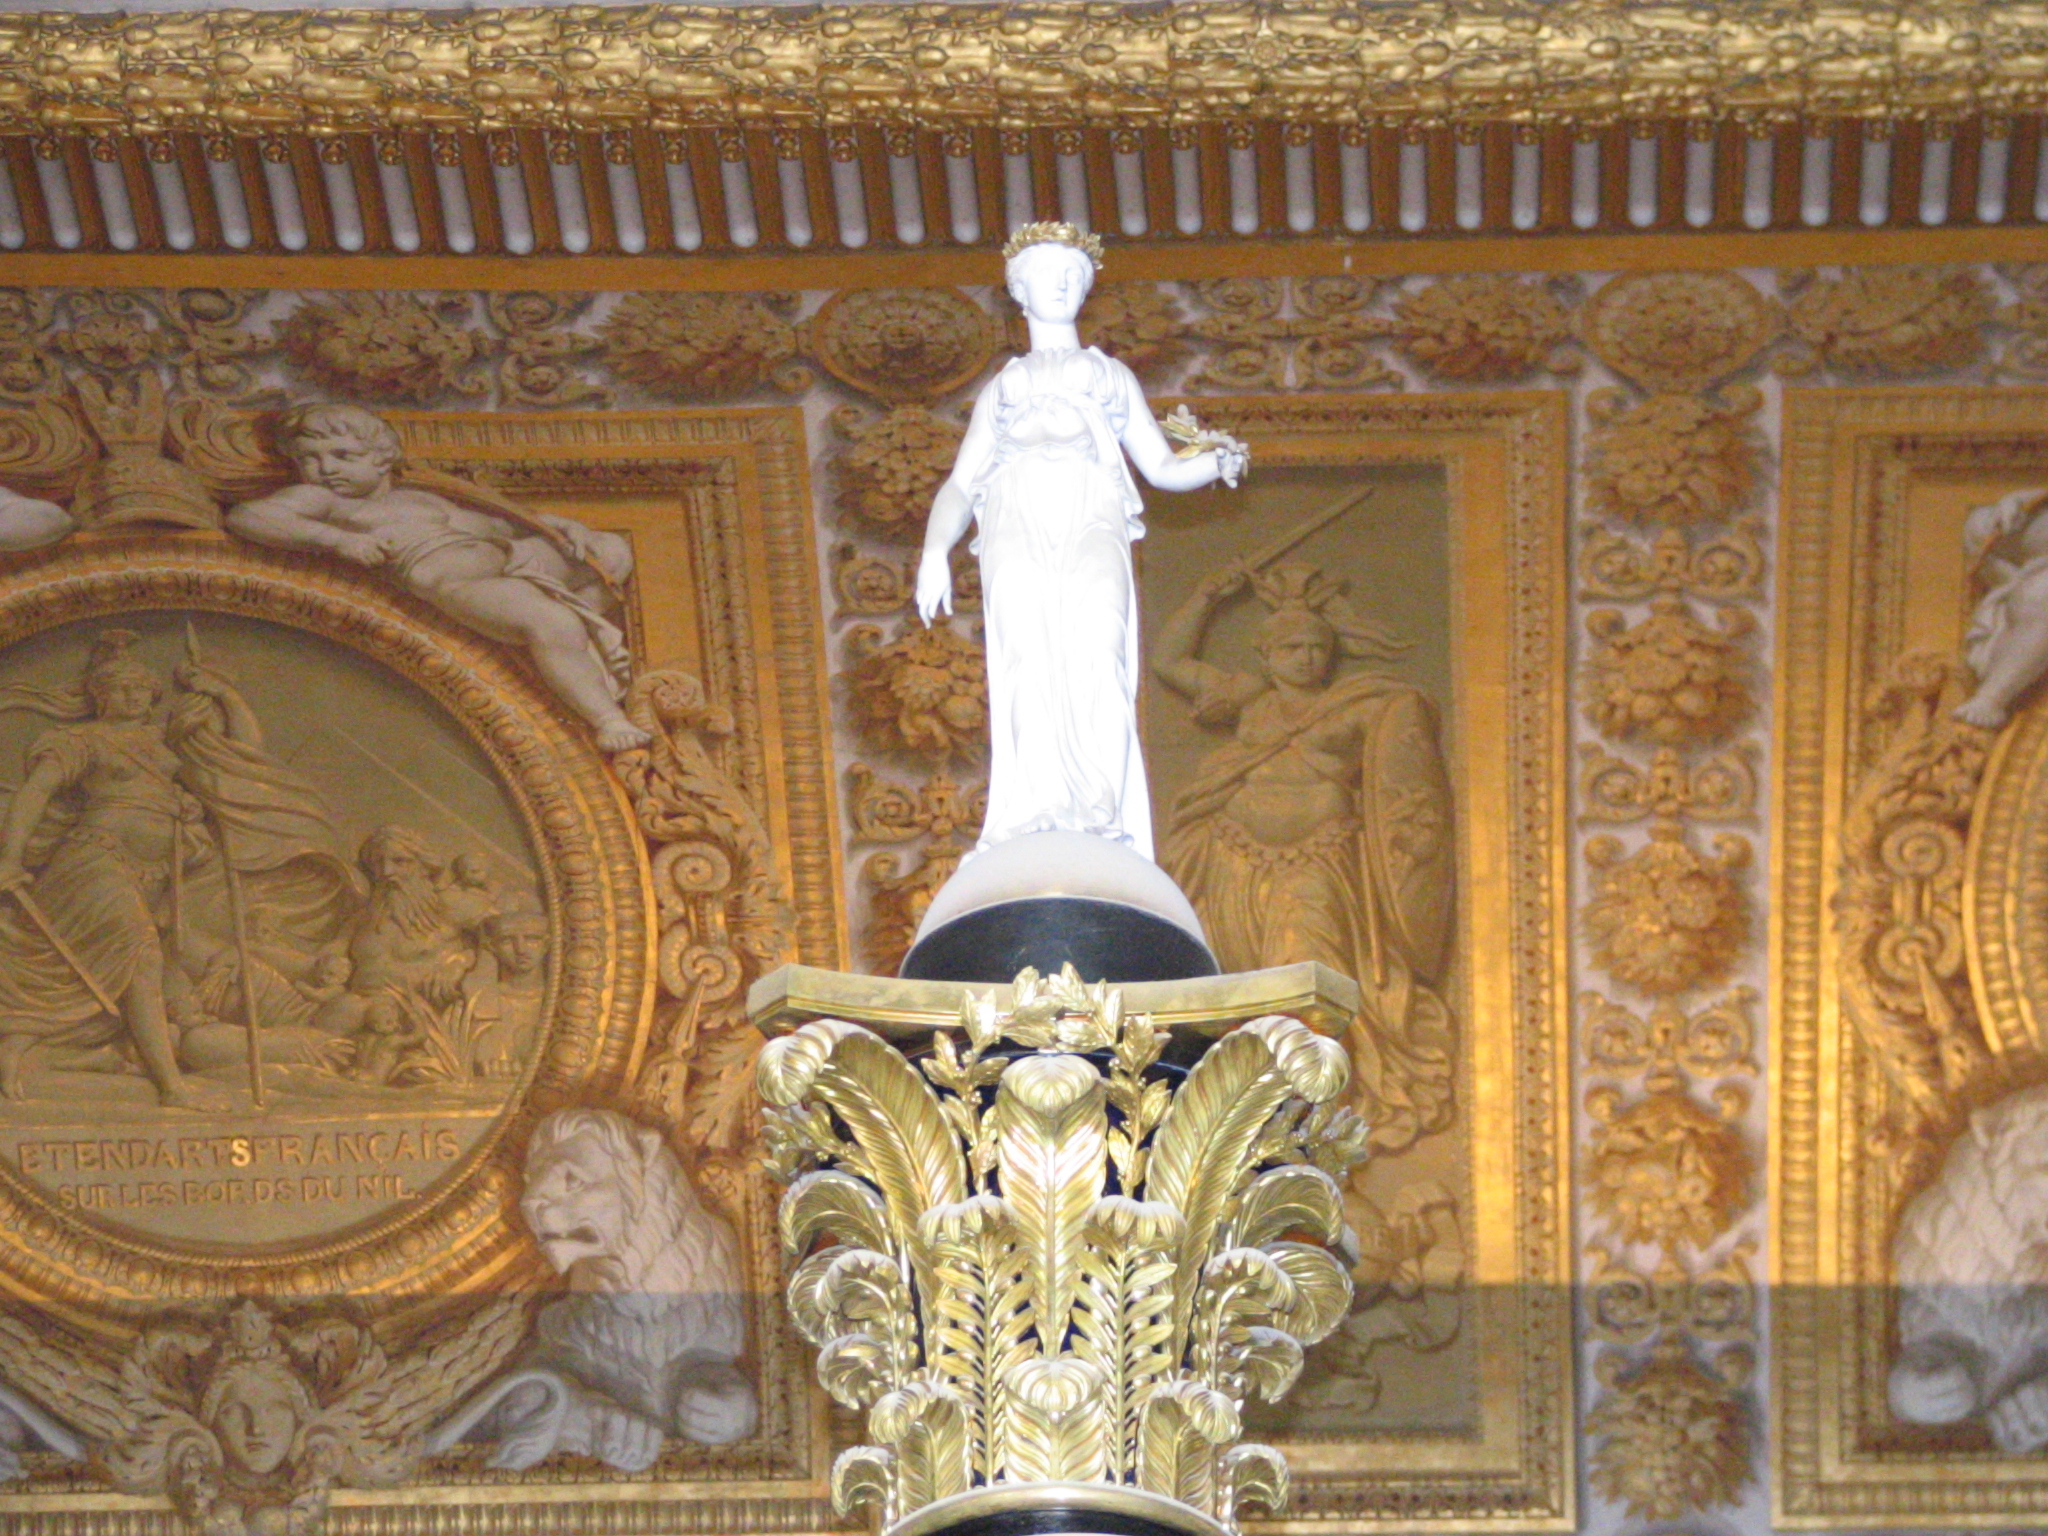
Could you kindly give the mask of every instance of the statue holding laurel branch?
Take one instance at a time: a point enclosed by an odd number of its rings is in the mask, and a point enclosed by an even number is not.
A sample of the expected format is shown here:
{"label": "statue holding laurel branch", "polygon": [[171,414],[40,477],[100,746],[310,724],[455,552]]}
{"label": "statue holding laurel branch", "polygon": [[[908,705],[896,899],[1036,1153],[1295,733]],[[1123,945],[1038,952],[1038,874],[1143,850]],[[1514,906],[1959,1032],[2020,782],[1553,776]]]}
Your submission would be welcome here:
{"label": "statue holding laurel branch", "polygon": [[1134,709],[1139,670],[1137,599],[1130,543],[1143,535],[1143,507],[1124,456],[1158,489],[1189,492],[1220,480],[1234,487],[1248,463],[1245,445],[1178,415],[1161,428],[1129,368],[1095,348],[1080,346],[1075,321],[1100,265],[1100,240],[1066,223],[1033,223],[1019,228],[1005,246],[1007,286],[1025,314],[1031,345],[982,389],[951,475],[934,500],[916,583],[917,610],[928,625],[952,606],[949,551],[972,523],[977,524],[991,715],[990,799],[978,850],[1035,832],[1091,833],[1152,857],[1152,827]]}

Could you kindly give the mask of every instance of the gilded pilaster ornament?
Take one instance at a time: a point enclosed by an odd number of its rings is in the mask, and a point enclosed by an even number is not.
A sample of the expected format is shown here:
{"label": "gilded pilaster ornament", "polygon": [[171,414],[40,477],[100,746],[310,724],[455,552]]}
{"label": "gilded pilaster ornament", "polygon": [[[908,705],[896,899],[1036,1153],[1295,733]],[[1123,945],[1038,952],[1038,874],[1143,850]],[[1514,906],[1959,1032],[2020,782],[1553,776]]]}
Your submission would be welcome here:
{"label": "gilded pilaster ornament", "polygon": [[719,401],[771,388],[792,394],[809,386],[812,372],[798,360],[799,338],[793,320],[794,294],[635,293],[618,304],[599,327],[603,362],[613,373],[658,398],[689,401]]}
{"label": "gilded pilaster ornament", "polygon": [[1722,1350],[1710,1366],[1699,1363],[1690,1347],[1676,1334],[1665,1334],[1642,1364],[1628,1366],[1621,1351],[1604,1352],[1595,1369],[1608,1391],[1587,1417],[1586,1428],[1596,1438],[1589,1473],[1594,1487],[1644,1520],[1669,1521],[1689,1511],[1731,1503],[1751,1477],[1750,1412],[1741,1395],[1754,1369],[1750,1352],[1740,1346]]}
{"label": "gilded pilaster ornament", "polygon": [[1504,276],[1464,276],[1443,279],[1403,295],[1394,308],[1392,331],[1401,354],[1426,375],[1453,383],[1501,383],[1520,379],[1540,369],[1566,373],[1576,368],[1578,359],[1568,348],[1571,315],[1549,287]]}
{"label": "gilded pilaster ornament", "polygon": [[[1995,296],[1973,268],[1932,266],[1844,267],[1837,276],[1789,274],[1784,280],[1791,334],[1810,349],[1809,357],[1837,373],[1854,378],[1938,373],[1966,366],[1984,354],[1984,328],[1995,316]],[[1796,371],[1801,359],[1785,360]]]}
{"label": "gilded pilaster ornament", "polygon": [[1622,1242],[1654,1244],[1670,1252],[1682,1243],[1702,1251],[1724,1233],[1751,1201],[1754,1181],[1753,1160],[1735,1123],[1747,1106],[1748,1094],[1729,1084],[1716,1091],[1716,1108],[1710,1111],[1689,1094],[1679,1073],[1653,1073],[1646,1094],[1630,1103],[1619,1089],[1601,1087],[1586,1095],[1587,1110],[1595,1125],[1587,1166],[1587,1198],[1592,1209]]}
{"label": "gilded pilaster ornament", "polygon": [[1756,517],[1742,517],[1726,528],[1691,534],[1668,527],[1645,542],[1590,522],[1584,526],[1579,562],[1581,595],[1590,599],[1633,603],[1657,595],[1688,596],[1715,603],[1752,602],[1761,598],[1766,561],[1762,545],[1763,523]]}
{"label": "gilded pilaster ornament", "polygon": [[477,325],[471,296],[345,291],[303,301],[274,330],[275,340],[290,364],[323,389],[343,398],[386,404],[434,405],[454,397],[474,401],[488,393],[489,383],[475,371],[486,355],[487,340]]}
{"label": "gilded pilaster ornament", "polygon": [[960,864],[986,812],[986,785],[976,785],[970,792],[941,772],[914,788],[880,777],[867,765],[855,762],[847,769],[847,802],[853,842],[899,844],[928,839],[918,851],[887,851],[869,855],[862,865],[861,883],[868,896],[868,916],[862,930],[862,950],[869,969],[878,974],[893,974],[898,968],[934,895]]}
{"label": "gilded pilaster ornament", "polygon": [[1620,275],[1602,284],[1586,305],[1580,321],[1588,348],[1611,369],[1651,394],[1682,394],[1710,388],[1746,366],[1783,329],[1783,313],[1740,274],[1732,272],[1669,272]]}
{"label": "gilded pilaster ornament", "polygon": [[963,420],[911,403],[876,414],[848,404],[832,412],[832,427],[850,446],[835,460],[842,494],[837,503],[841,516],[864,531],[892,542],[916,543],[936,492],[950,473],[966,428]]}
{"label": "gilded pilaster ornament", "polygon": [[1744,508],[1754,493],[1762,444],[1750,423],[1764,404],[1761,393],[1751,386],[1736,386],[1719,395],[1657,394],[1632,403],[1620,389],[1597,390],[1586,399],[1586,411],[1593,424],[1584,473],[1585,502],[1590,510],[1634,523],[1682,526],[1723,521]]}
{"label": "gilded pilaster ornament", "polygon": [[1588,1065],[1598,1072],[1621,1075],[1677,1070],[1697,1076],[1756,1075],[1754,1048],[1756,1033],[1752,1012],[1757,999],[1753,989],[1741,986],[1692,1013],[1667,1000],[1653,1004],[1645,1016],[1592,991],[1580,997]]}
{"label": "gilded pilaster ornament", "polygon": [[1124,1014],[1118,991],[1081,985],[1070,971],[1049,981],[1024,971],[1006,1013],[988,996],[963,1001],[959,1031],[938,1031],[919,1069],[870,1030],[834,1019],[806,1024],[765,1048],[759,1070],[771,1167],[788,1184],[780,1224],[795,1269],[787,1293],[797,1328],[820,1349],[819,1378],[838,1401],[867,1413],[873,1443],[842,1452],[831,1477],[837,1508],[876,1507],[885,1526],[937,1500],[975,1490],[1050,1482],[1096,1483],[1180,1500],[1234,1530],[1244,1506],[1285,1504],[1287,1464],[1271,1447],[1238,1444],[1244,1400],[1280,1397],[1300,1372],[1303,1349],[1338,1325],[1352,1296],[1346,1266],[1328,1250],[1344,1232],[1340,1181],[1364,1154],[1364,1125],[1336,1104],[1348,1070],[1343,1048],[1295,1019],[1272,1014],[1239,1026],[1212,1045],[1176,1088],[1156,1067],[1168,1035],[1144,1015]]}
{"label": "gilded pilaster ornament", "polygon": [[1713,741],[1748,719],[1754,710],[1751,645],[1756,623],[1746,608],[1718,606],[1716,629],[1702,624],[1683,600],[1661,596],[1650,601],[1648,615],[1632,626],[1618,610],[1598,609],[1587,615],[1586,626],[1595,642],[1585,660],[1585,709],[1602,732],[1622,741],[1674,745],[1698,745]]}
{"label": "gilded pilaster ornament", "polygon": [[859,732],[871,745],[938,763],[976,762],[987,743],[987,677],[982,647],[953,624],[909,624],[885,644],[880,627],[863,623],[848,630],[843,645],[850,664],[845,674]]}
{"label": "gilded pilaster ornament", "polygon": [[968,383],[983,371],[1002,339],[997,322],[982,307],[957,290],[946,288],[853,289],[832,295],[807,324],[811,355],[830,376],[889,404],[935,400]]}
{"label": "gilded pilaster ornament", "polygon": [[1753,742],[1738,742],[1688,762],[1675,748],[1659,747],[1643,765],[1613,754],[1600,744],[1589,742],[1580,746],[1580,820],[1604,822],[1631,822],[1649,817],[1738,820],[1753,814],[1758,794],[1756,762],[1761,752]]}
{"label": "gilded pilaster ornament", "polygon": [[1630,854],[1616,837],[1602,833],[1585,844],[1584,855],[1593,872],[1594,894],[1582,911],[1581,922],[1591,945],[1593,963],[1624,983],[1653,996],[1667,997],[1724,977],[1750,937],[1750,902],[1737,875],[1751,860],[1748,840],[1730,833],[1716,837],[1712,856],[1694,849],[1681,822],[1657,821],[1649,829],[1649,841]]}

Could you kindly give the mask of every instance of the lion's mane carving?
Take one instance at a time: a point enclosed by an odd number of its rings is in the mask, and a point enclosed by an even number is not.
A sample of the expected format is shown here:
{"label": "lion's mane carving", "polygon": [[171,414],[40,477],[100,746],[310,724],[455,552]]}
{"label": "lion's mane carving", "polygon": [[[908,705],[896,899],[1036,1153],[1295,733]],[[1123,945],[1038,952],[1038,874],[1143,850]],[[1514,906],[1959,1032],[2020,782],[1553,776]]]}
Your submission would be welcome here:
{"label": "lion's mane carving", "polygon": [[1908,1422],[1938,1426],[1981,1419],[2001,1450],[2027,1453],[2048,1444],[2048,1084],[2018,1091],[1977,1112],[1951,1147],[1937,1177],[1905,1206],[1891,1253],[1899,1295],[1900,1350],[1889,1375],[1892,1411]]}
{"label": "lion's mane carving", "polygon": [[543,1119],[529,1143],[522,1214],[549,1262],[570,1280],[571,1294],[541,1310],[534,1347],[521,1365],[466,1405],[434,1436],[437,1450],[467,1436],[495,1439],[492,1465],[519,1469],[561,1450],[590,1455],[624,1471],[644,1471],[670,1436],[718,1445],[745,1437],[755,1426],[758,1402],[752,1385],[737,1367],[746,1342],[738,1246],[729,1226],[704,1206],[662,1135],[608,1110],[565,1110]]}

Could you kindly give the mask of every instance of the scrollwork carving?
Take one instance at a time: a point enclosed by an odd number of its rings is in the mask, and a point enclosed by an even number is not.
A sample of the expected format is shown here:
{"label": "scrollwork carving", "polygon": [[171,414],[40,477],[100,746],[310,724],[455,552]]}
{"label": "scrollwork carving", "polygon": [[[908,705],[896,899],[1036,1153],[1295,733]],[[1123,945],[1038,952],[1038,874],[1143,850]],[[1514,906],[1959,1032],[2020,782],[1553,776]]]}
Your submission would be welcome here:
{"label": "scrollwork carving", "polygon": [[1597,524],[1586,525],[1580,557],[1581,591],[1587,598],[1626,602],[1640,601],[1659,594],[1689,596],[1716,603],[1750,601],[1761,597],[1765,562],[1762,520],[1743,516],[1729,528],[1692,536],[1668,527],[1645,543]]}
{"label": "scrollwork carving", "polygon": [[1630,1266],[1622,1256],[1597,1243],[1589,1245],[1588,1312],[1593,1337],[1604,1342],[1642,1344],[1664,1329],[1681,1330],[1710,1343],[1754,1343],[1757,1337],[1757,1288],[1748,1266],[1755,1255],[1755,1244],[1744,1239],[1695,1273],[1667,1254],[1647,1275]]}
{"label": "scrollwork carving", "polygon": [[1582,744],[1579,784],[1582,821],[1628,822],[1650,817],[1738,820],[1753,814],[1758,794],[1756,763],[1760,749],[1752,742],[1737,742],[1689,764],[1675,748],[1657,748],[1646,767],[1616,755],[1597,743]]}
{"label": "scrollwork carving", "polygon": [[625,710],[649,735],[648,744],[612,759],[651,849],[658,921],[657,975],[661,991],[653,1041],[635,1093],[646,1106],[699,1145],[730,1149],[745,1126],[757,1040],[745,1017],[745,998],[751,982],[792,956],[795,922],[761,818],[720,766],[718,757],[735,728],[730,711],[708,700],[697,677],[677,670],[655,670],[635,679]]}

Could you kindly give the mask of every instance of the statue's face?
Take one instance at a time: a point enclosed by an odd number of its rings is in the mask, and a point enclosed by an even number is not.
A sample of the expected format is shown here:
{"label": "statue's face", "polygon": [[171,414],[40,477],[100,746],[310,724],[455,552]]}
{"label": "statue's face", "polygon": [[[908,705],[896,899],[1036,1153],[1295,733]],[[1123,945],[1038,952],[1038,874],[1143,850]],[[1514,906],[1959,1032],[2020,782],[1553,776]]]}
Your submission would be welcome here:
{"label": "statue's face", "polygon": [[1280,634],[1267,640],[1262,651],[1269,674],[1277,682],[1296,687],[1314,687],[1327,679],[1333,658],[1331,645],[1321,636],[1306,631]]}
{"label": "statue's face", "polygon": [[521,1210],[533,1235],[554,1268],[562,1273],[585,1259],[605,1257],[615,1252],[628,1219],[623,1200],[624,1177],[605,1150],[586,1136],[555,1149],[538,1166],[530,1166]]}
{"label": "statue's face", "polygon": [[251,1474],[262,1477],[276,1470],[289,1455],[297,1430],[297,1405],[287,1383],[269,1375],[253,1373],[243,1376],[215,1414],[212,1427],[229,1463]]}
{"label": "statue's face", "polygon": [[364,498],[388,489],[390,464],[385,454],[368,443],[333,437],[305,437],[294,444],[294,463],[302,480],[348,498]]}
{"label": "statue's face", "polygon": [[1045,244],[1028,247],[1011,260],[1008,271],[1009,291],[1028,316],[1046,323],[1069,323],[1075,320],[1091,286],[1094,274],[1093,263],[1084,252],[1065,245]]}
{"label": "statue's face", "polygon": [[130,721],[146,718],[154,707],[156,696],[155,684],[146,678],[117,673],[96,683],[93,690],[95,706],[100,717],[111,720]]}

